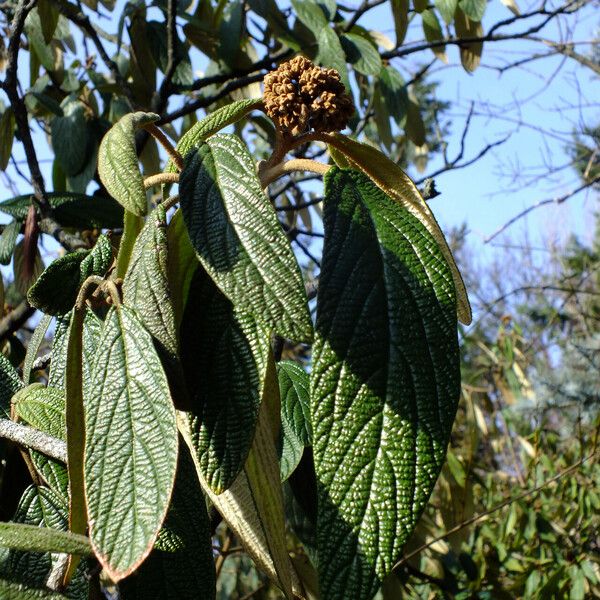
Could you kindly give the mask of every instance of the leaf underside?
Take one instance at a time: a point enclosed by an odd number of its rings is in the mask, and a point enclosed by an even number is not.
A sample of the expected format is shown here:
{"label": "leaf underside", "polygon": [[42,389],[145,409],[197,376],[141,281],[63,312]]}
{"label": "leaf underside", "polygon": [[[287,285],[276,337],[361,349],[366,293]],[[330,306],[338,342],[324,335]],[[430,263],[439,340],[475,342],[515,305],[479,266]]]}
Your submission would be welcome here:
{"label": "leaf underside", "polygon": [[392,568],[426,504],[443,462],[459,396],[460,382],[455,291],[452,274],[438,246],[419,219],[401,207],[360,172],[333,167],[325,177],[326,193],[324,212],[325,242],[318,296],[318,309],[311,379],[311,409],[315,464],[318,483],[318,560],[322,596],[332,600],[369,599]]}

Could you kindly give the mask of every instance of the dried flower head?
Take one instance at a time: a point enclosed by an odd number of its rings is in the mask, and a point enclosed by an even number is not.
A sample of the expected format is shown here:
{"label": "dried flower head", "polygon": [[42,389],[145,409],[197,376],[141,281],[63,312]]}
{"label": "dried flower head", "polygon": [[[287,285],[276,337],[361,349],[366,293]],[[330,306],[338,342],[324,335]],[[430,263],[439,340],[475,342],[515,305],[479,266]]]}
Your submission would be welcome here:
{"label": "dried flower head", "polygon": [[354,111],[351,99],[348,95],[337,71],[316,66],[309,60],[301,55],[280,65],[276,70],[267,74],[264,79],[264,102],[267,113],[279,129],[295,135],[311,129],[322,132],[338,131],[344,128]]}

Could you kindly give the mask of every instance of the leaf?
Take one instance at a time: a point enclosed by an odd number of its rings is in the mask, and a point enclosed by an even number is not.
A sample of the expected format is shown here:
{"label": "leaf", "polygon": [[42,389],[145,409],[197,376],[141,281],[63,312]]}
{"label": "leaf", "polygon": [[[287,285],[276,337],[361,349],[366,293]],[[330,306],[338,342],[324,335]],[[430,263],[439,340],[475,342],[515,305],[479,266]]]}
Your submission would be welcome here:
{"label": "leaf", "polygon": [[177,436],[175,418],[167,381],[150,336],[133,310],[123,306],[110,309],[105,319],[91,376],[93,385],[85,403],[85,488],[91,542],[97,557],[113,581],[117,581],[130,574],[141,564],[151,550],[167,510],[174,481],[177,459]]}
{"label": "leaf", "polygon": [[435,0],[435,6],[440,13],[445,23],[448,25],[453,21],[456,9],[458,5],[458,0]]}
{"label": "leaf", "polygon": [[137,129],[158,120],[159,116],[153,113],[136,112],[125,115],[115,124],[103,138],[99,148],[98,165],[98,172],[101,180],[109,193],[127,210],[138,216],[144,216],[147,212],[147,201],[136,150],[135,133]]}
{"label": "leaf", "polygon": [[87,156],[85,151],[88,144],[88,130],[84,104],[73,95],[69,95],[61,103],[61,108],[64,116],[55,116],[51,122],[52,146],[59,164],[67,176],[75,175],[81,171],[85,165]]}
{"label": "leaf", "polygon": [[318,51],[315,62],[320,65],[329,68],[333,68],[339,72],[341,80],[345,87],[346,92],[352,96],[352,90],[349,79],[344,51],[341,43],[336,32],[328,24],[319,30],[315,29],[314,31],[318,31],[317,37]]}
{"label": "leaf", "polygon": [[51,315],[43,315],[35,329],[28,343],[26,355],[23,365],[23,381],[26,385],[31,383],[33,364],[39,352],[40,347],[44,341],[46,333],[52,319]]}
{"label": "leaf", "polygon": [[[156,64],[161,71],[165,73],[168,67],[168,55],[167,28],[164,23],[160,23],[156,21],[150,21],[146,24],[149,46],[150,50]],[[178,35],[176,34],[174,59],[179,61],[171,79],[175,85],[190,85],[193,81],[193,74],[189,56],[185,48]]]}
{"label": "leaf", "polygon": [[181,328],[181,355],[192,404],[188,417],[192,439],[201,472],[208,485],[218,494],[230,486],[243,467],[253,440],[260,401],[266,375],[266,358],[270,350],[270,332],[262,328],[249,315],[236,312],[233,305],[218,289],[201,267],[196,272],[191,284],[188,302]]}
{"label": "leaf", "polygon": [[245,466],[230,488],[221,494],[216,495],[203,477],[197,461],[186,417],[180,421],[180,428],[186,442],[192,451],[200,482],[206,494],[230,527],[258,568],[283,590],[287,598],[293,598],[293,592],[302,597],[298,590],[299,584],[287,552],[283,507],[279,468],[268,411],[264,402],[259,414],[256,433]]}
{"label": "leaf", "polygon": [[412,214],[417,217],[437,243],[450,268],[456,289],[458,318],[463,323],[468,325],[471,321],[471,310],[463,281],[450,249],[431,211],[413,182],[398,166],[383,154],[371,146],[357,142],[345,136],[334,134],[331,140],[337,149],[345,155],[353,166],[361,170],[383,191]]}
{"label": "leaf", "polygon": [[[436,42],[444,39],[444,34],[438,19],[434,11],[430,9],[422,11],[421,15],[425,37],[428,42]],[[432,51],[442,62],[447,63],[448,61],[445,51],[445,45],[441,45],[432,47]]]}
{"label": "leaf", "polygon": [[277,370],[281,400],[281,411],[282,423],[287,422],[296,436],[305,446],[312,445],[312,429],[310,419],[309,377],[305,370],[298,364],[292,361],[282,361],[277,364]]}
{"label": "leaf", "polygon": [[409,94],[409,101],[407,109],[407,115],[405,131],[408,138],[418,147],[423,146],[426,142],[426,135],[425,126],[421,114],[417,100],[413,94]]}
{"label": "leaf", "polygon": [[20,234],[22,226],[22,222],[14,220],[5,225],[1,235],[0,236],[0,264],[7,265],[10,263],[15,247],[18,236]]}
{"label": "leaf", "polygon": [[16,289],[21,295],[25,296],[30,288],[41,274],[44,270],[44,264],[38,247],[36,245],[33,260],[33,265],[30,266],[26,264],[25,259],[24,240],[22,240],[14,247],[13,262],[14,283]]}
{"label": "leaf", "polygon": [[311,416],[318,491],[318,559],[321,593],[331,599],[370,598],[398,559],[427,502],[443,463],[460,392],[460,376],[455,295],[452,274],[435,240],[419,220],[382,191],[361,172],[333,168],[326,174],[324,217],[325,240],[318,295],[317,323],[311,377]]}
{"label": "leaf", "polygon": [[17,372],[8,359],[4,355],[0,353],[0,417],[10,418],[10,407],[11,399],[16,392],[23,387],[23,383],[19,377]]}
{"label": "leaf", "polygon": [[522,13],[521,12],[515,0],[501,0],[502,4],[508,8],[514,15],[518,16]]}
{"label": "leaf", "polygon": [[458,4],[463,13],[472,21],[477,23],[481,22],[487,6],[487,0],[459,0]]}
{"label": "leaf", "polygon": [[92,554],[91,546],[87,537],[67,532],[59,531],[54,529],[19,523],[0,523],[0,546],[16,550],[36,552],[44,552],[48,551],[82,555],[87,556]]}
{"label": "leaf", "polygon": [[281,481],[285,482],[296,469],[302,457],[304,449],[304,445],[294,432],[287,421],[282,420],[281,425],[281,438],[278,447],[278,454],[280,461],[280,471]]}
{"label": "leaf", "polygon": [[408,107],[408,96],[405,83],[399,72],[391,66],[386,66],[381,70],[379,80],[379,86],[383,100],[391,117],[402,127],[404,124]]}
{"label": "leaf", "polygon": [[211,600],[215,598],[215,568],[210,533],[210,526],[204,498],[189,450],[186,445],[180,445],[177,473],[172,498],[168,513],[153,550],[135,574],[122,581],[119,586],[121,600],[145,600],[149,598],[159,598],[167,600]]}
{"label": "leaf", "polygon": [[37,4],[37,8],[39,15],[43,37],[46,44],[50,44],[58,23],[59,13],[49,0],[38,0]]}
{"label": "leaf", "polygon": [[12,107],[8,107],[2,114],[0,118],[0,171],[6,171],[10,159],[14,137],[15,125],[15,116]]}
{"label": "leaf", "polygon": [[[481,23],[470,20],[458,6],[455,15],[455,28],[457,37],[461,38],[471,38],[482,37],[484,33]],[[480,63],[483,47],[483,42],[473,42],[460,44],[460,55],[463,68],[468,72],[474,72]]]}
{"label": "leaf", "polygon": [[367,75],[378,75],[382,66],[382,62],[379,54],[376,48],[363,36],[351,33],[347,33],[340,37],[341,44],[347,59],[354,67],[358,72]]}
{"label": "leaf", "polygon": [[313,0],[291,0],[291,2],[294,12],[298,19],[312,31],[317,32],[323,28],[328,26],[328,19],[319,4]]}
{"label": "leaf", "polygon": [[82,251],[67,254],[57,259],[48,266],[28,291],[27,298],[31,305],[45,313],[56,316],[69,312],[74,306],[80,286],[80,267],[83,261],[90,252]]}
{"label": "leaf", "polygon": [[[123,208],[110,197],[96,195],[92,196],[71,192],[52,192],[47,194],[48,201],[52,209],[55,220],[65,227],[71,227],[81,229],[106,228],[121,228],[123,221]],[[0,203],[0,211],[10,215],[20,221],[25,220],[31,201],[31,194],[15,197]]]}
{"label": "leaf", "polygon": [[71,315],[67,314],[56,318],[51,354],[51,360],[48,378],[48,386],[64,389],[64,376],[66,367],[67,353],[68,333]]}
{"label": "leaf", "polygon": [[265,322],[283,336],[300,341],[311,340],[312,328],[303,282],[297,263],[287,239],[281,228],[276,215],[256,176],[253,162],[244,144],[233,134],[216,135],[187,155],[185,167],[181,174],[179,186],[182,212],[191,240],[200,261],[213,279],[237,309],[250,312],[258,319]]}
{"label": "leaf", "polygon": [[30,587],[23,584],[0,577],[0,593],[5,600],[68,600],[68,596],[47,589],[35,588]]}
{"label": "leaf", "polygon": [[136,239],[122,289],[124,303],[134,309],[146,329],[152,336],[166,373],[174,400],[177,406],[187,405],[187,397],[179,355],[179,345],[169,286],[168,273],[167,221],[164,208],[160,206],[149,215],[144,227]]}
{"label": "leaf", "polygon": [[409,0],[391,0],[391,7],[394,21],[396,36],[396,47],[401,45],[405,38],[408,27]]}
{"label": "leaf", "polygon": [[[182,136],[176,147],[177,151],[184,157],[194,148],[198,147],[208,138],[227,126],[237,122],[243,118],[250,112],[258,108],[262,104],[262,99],[244,99],[233,102],[214,111],[198,122]],[[168,163],[167,171],[171,172],[175,172],[175,167],[171,160]]]}

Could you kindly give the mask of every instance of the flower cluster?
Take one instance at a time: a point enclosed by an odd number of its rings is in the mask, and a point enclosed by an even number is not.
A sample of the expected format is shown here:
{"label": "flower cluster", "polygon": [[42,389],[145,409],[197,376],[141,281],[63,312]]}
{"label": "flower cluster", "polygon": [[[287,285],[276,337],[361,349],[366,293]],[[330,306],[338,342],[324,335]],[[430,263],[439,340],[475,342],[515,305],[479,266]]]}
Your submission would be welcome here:
{"label": "flower cluster", "polygon": [[335,69],[327,69],[316,66],[305,57],[298,56],[293,59],[280,65],[276,70],[267,74],[264,79],[264,103],[266,112],[280,130],[296,135],[310,129],[321,132],[338,131],[345,128],[354,111],[351,99],[347,93],[338,73]]}

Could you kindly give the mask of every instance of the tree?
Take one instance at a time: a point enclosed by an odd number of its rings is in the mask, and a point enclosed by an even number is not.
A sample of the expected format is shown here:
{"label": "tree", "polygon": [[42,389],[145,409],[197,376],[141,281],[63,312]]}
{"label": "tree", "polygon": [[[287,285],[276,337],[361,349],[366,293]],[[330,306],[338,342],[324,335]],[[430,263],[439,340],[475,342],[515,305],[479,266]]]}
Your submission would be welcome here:
{"label": "tree", "polygon": [[[120,597],[215,597],[215,578],[222,598],[258,593],[314,597],[367,598],[427,584],[455,594],[461,574],[450,583],[423,570],[410,547],[423,537],[418,560],[429,560],[427,537],[438,522],[439,505],[473,497],[473,474],[454,445],[430,506],[426,505],[442,466],[460,394],[457,318],[470,322],[470,306],[450,249],[420,192],[399,166],[425,168],[428,156],[442,157],[432,176],[469,165],[503,142],[491,142],[467,159],[464,145],[475,109],[467,114],[458,155],[447,156],[447,103],[436,98],[437,84],[427,76],[455,45],[468,72],[480,66],[483,47],[527,38],[580,64],[586,58],[569,45],[534,37],[549,25],[586,9],[586,2],[566,2],[521,13],[515,3],[507,4],[514,15],[482,30],[486,2],[435,3],[364,2],[355,10],[333,2],[293,2],[289,10],[264,2],[126,3],[114,35],[96,24],[96,15],[115,12],[111,2],[75,4],[61,0],[4,3],[7,31],[0,164],[13,194],[0,208],[13,218],[0,237],[0,259],[14,266],[14,283],[5,291],[15,307],[0,324],[9,359],[0,362],[4,411],[0,434],[21,446],[6,445],[1,497],[5,523],[1,524],[0,587],[8,597],[83,597],[104,588],[118,581]],[[526,388],[513,358],[515,328],[496,340],[482,332],[498,361],[486,371],[499,390]],[[481,383],[480,344],[464,344],[465,391]],[[382,4],[394,20],[396,41],[361,24]],[[44,268],[39,249],[45,236],[51,236],[68,252]],[[471,432],[477,410],[472,402],[467,419],[459,407],[458,438]],[[23,350],[21,329],[37,308],[43,315]],[[486,452],[480,467],[504,470],[509,462]],[[551,485],[589,460],[584,457],[559,473],[545,472]],[[480,578],[481,589],[503,590],[503,578]],[[52,170],[44,173],[44,135],[51,142]],[[55,324],[50,352],[38,358],[51,322]],[[314,179],[325,178],[324,200],[314,194]],[[507,490],[488,484],[495,505]],[[29,87],[18,61],[29,55]],[[436,187],[423,179],[423,194],[433,198]],[[591,166],[581,185],[594,186],[593,161]],[[23,195],[13,177],[22,175],[28,185]],[[224,561],[237,564],[233,576],[224,573]],[[358,141],[338,133],[348,124]],[[473,565],[458,551],[465,574]],[[573,161],[586,160],[580,142]],[[21,146],[30,175],[21,171]],[[577,502],[568,492],[560,507]],[[581,566],[584,582],[594,578]]]}

